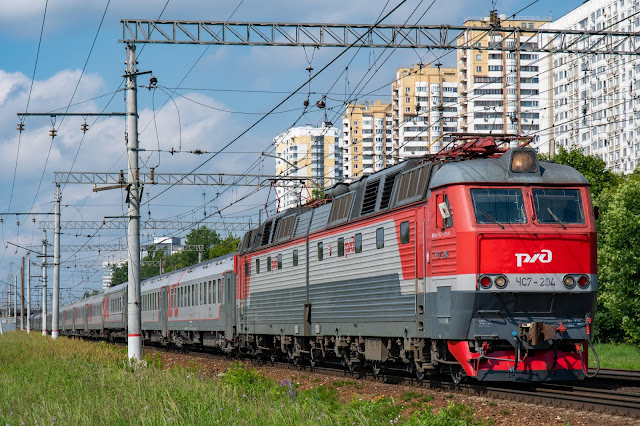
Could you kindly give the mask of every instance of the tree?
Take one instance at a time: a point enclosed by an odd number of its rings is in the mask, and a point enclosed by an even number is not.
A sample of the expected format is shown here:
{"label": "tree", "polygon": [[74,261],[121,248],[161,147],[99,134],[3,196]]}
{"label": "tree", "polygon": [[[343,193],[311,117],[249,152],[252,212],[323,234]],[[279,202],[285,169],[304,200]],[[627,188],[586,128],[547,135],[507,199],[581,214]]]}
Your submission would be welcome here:
{"label": "tree", "polygon": [[111,267],[112,273],[112,277],[111,281],[112,285],[115,285],[129,281],[128,280],[128,262],[125,262],[119,265],[117,264],[112,264]]}
{"label": "tree", "polygon": [[598,304],[601,309],[596,318],[599,339],[615,341],[623,340],[636,345],[640,344],[640,268],[640,202],[640,174],[634,174],[618,186],[604,191],[599,200],[602,204],[602,215],[599,221],[599,242],[598,253],[599,275],[599,297]]}
{"label": "tree", "polygon": [[95,289],[91,291],[85,291],[82,297],[84,299],[89,298],[100,293],[100,291]]}
{"label": "tree", "polygon": [[240,238],[230,234],[226,239],[222,241],[217,245],[214,246],[209,249],[208,258],[211,259],[225,255],[233,252],[237,250],[238,245],[240,242]]}

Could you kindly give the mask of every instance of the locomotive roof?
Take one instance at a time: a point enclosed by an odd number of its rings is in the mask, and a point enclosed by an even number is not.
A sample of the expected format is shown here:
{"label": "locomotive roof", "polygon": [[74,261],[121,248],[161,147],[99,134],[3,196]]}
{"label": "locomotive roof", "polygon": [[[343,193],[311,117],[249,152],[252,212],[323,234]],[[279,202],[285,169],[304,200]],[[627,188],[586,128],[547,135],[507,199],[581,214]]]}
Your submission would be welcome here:
{"label": "locomotive roof", "polygon": [[[527,148],[515,148],[504,151],[485,151],[486,155],[482,158],[440,157],[427,160],[412,159],[349,183],[339,182],[324,193],[332,202],[315,208],[303,207],[288,210],[270,218],[254,229],[246,233],[237,250],[242,253],[279,243],[324,229],[426,199],[432,189],[455,184],[466,184],[567,185],[590,185],[586,178],[573,168],[557,164],[537,161],[535,149]],[[512,162],[516,156],[529,158],[530,165],[536,168],[523,172],[512,171]],[[492,150],[496,146],[491,142],[488,146]],[[503,153],[498,158],[497,153]]]}

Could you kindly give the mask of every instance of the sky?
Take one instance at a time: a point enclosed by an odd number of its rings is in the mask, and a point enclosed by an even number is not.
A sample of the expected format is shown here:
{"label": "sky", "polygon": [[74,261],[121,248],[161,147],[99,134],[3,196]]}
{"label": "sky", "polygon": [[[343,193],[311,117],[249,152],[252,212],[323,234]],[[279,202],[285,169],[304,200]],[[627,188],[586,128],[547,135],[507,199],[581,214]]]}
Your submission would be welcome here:
{"label": "sky", "polygon": [[[120,19],[371,24],[402,1],[384,1],[232,0],[224,1],[166,0],[24,1],[0,0],[0,213],[52,213],[55,171],[117,172],[126,169],[125,120],[121,117],[26,117],[22,134],[17,129],[19,112],[125,112],[123,81],[125,53]],[[390,86],[397,68],[435,61],[436,56],[446,66],[455,66],[455,51],[448,54],[410,49],[362,49],[349,51],[284,104],[245,134],[246,130],[308,79],[308,66],[318,71],[343,50],[334,48],[214,46],[151,44],[137,46],[138,70],[151,71],[158,81],[157,89],[138,91],[140,167],[147,172],[152,166],[157,173],[185,173],[197,168],[200,173],[246,173],[274,175],[274,159],[260,154],[273,152],[273,138],[293,125],[320,125],[325,119],[339,125],[345,102],[390,101]],[[257,222],[259,210],[274,210],[276,192],[245,187],[181,186],[144,188],[140,219],[201,220],[207,212],[209,221]],[[466,17],[485,17],[493,6],[491,0],[408,0],[383,22],[387,24],[442,24],[461,25]],[[5,300],[7,281],[12,281],[26,252],[22,247],[41,246],[42,232],[39,222],[54,217],[42,215],[8,215],[0,225],[0,304]],[[102,261],[123,259],[124,253],[91,251],[81,248],[61,253],[61,302],[73,301],[85,291],[102,288]],[[62,221],[88,221],[126,214],[125,193],[119,189],[92,193],[90,185],[62,185]],[[581,4],[583,0],[493,0],[499,14],[558,18]],[[126,244],[125,230],[65,230],[60,244],[79,247],[85,244]],[[142,231],[141,244],[150,243],[153,236],[184,236],[188,231]],[[303,101],[308,96],[312,105],[326,94],[327,111],[311,108],[303,114]],[[237,138],[235,142],[218,155],[187,153],[196,150],[214,153]],[[141,75],[137,85],[149,85],[149,75]],[[52,140],[48,133],[54,126],[58,135]],[[51,229],[46,233],[49,243],[54,242]],[[40,267],[32,267],[32,275],[40,275]],[[86,134],[80,128],[84,122],[90,126]],[[53,285],[49,268],[49,289]]]}

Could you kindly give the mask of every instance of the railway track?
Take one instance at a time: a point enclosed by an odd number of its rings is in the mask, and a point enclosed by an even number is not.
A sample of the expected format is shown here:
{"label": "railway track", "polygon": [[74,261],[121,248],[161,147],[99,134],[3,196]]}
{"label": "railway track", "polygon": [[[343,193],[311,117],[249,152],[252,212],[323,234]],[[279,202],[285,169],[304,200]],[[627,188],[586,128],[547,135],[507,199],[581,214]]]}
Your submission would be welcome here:
{"label": "railway track", "polygon": [[[412,386],[449,392],[458,392],[471,395],[556,407],[563,407],[609,414],[640,419],[640,392],[630,392],[611,389],[604,389],[600,386],[603,381],[615,381],[622,387],[630,387],[640,385],[640,371],[616,370],[601,370],[597,379],[590,379],[580,382],[558,383],[543,383],[487,382],[481,383],[463,382],[455,385],[447,376],[431,378],[420,381],[396,371],[385,375],[375,376],[369,371],[363,373],[346,371],[337,365],[333,366],[328,365],[313,367],[282,362],[271,363],[253,360],[256,364],[271,365],[289,369],[301,369],[330,375]],[[188,354],[196,356],[220,356],[211,353],[189,352]]]}

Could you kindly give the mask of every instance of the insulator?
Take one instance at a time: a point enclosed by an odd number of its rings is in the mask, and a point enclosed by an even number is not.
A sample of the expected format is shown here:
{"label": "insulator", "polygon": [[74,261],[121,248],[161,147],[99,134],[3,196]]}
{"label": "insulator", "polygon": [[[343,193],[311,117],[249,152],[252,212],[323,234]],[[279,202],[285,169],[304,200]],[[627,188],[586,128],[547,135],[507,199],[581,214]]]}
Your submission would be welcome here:
{"label": "insulator", "polygon": [[17,127],[17,130],[21,133],[24,129],[24,125],[23,123],[19,123]]}
{"label": "insulator", "polygon": [[156,169],[152,168],[150,170],[150,179],[153,184],[155,180],[154,178],[155,170]]}
{"label": "insulator", "polygon": [[89,127],[87,123],[83,123],[81,126],[81,131],[82,129],[83,133],[87,133],[85,132],[87,131]]}
{"label": "insulator", "polygon": [[35,223],[36,222],[36,218],[34,217],[32,217],[32,223]]}
{"label": "insulator", "polygon": [[119,181],[117,182],[121,183],[124,183],[125,181],[123,172],[121,169],[119,177]]}
{"label": "insulator", "polygon": [[309,105],[309,100],[308,98],[304,100],[303,103],[304,107],[308,107]]}
{"label": "insulator", "polygon": [[135,170],[135,181],[138,182],[139,180],[139,170],[137,167]]}
{"label": "insulator", "polygon": [[50,138],[55,138],[57,135],[57,130],[53,129],[51,129],[49,133],[49,135],[52,137]]}
{"label": "insulator", "polygon": [[316,106],[320,109],[324,109],[326,105],[324,101],[323,100],[319,100],[316,102]]}

